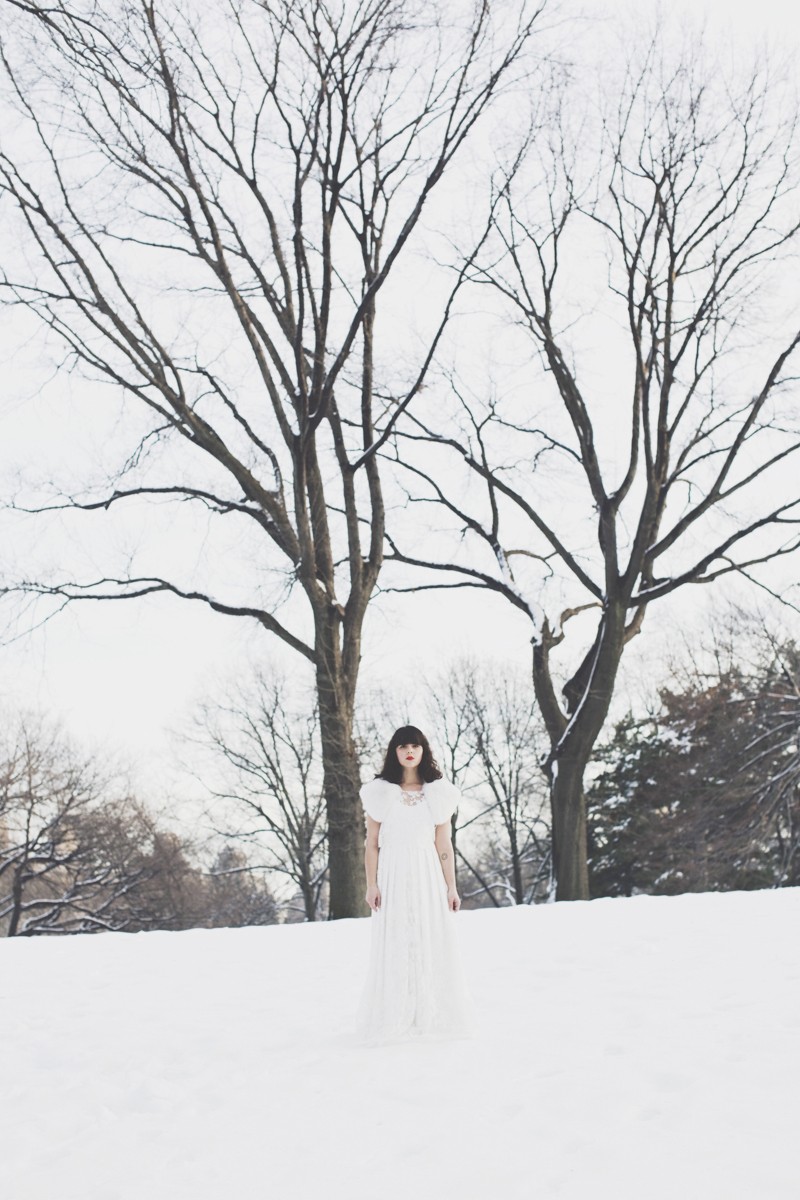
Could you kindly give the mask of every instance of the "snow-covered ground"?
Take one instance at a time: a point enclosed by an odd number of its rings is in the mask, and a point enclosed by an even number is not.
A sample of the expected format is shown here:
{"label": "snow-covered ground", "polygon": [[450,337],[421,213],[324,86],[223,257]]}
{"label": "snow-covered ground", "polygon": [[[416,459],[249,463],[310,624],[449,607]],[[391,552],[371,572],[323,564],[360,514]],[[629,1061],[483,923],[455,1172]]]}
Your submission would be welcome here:
{"label": "snow-covered ground", "polygon": [[4,940],[0,945],[0,1006],[3,1036],[0,1076],[0,1191],[9,1200],[424,1200],[798,1200],[800,1103],[800,890],[615,900],[455,914],[466,965],[481,1024],[472,1041],[365,1048],[354,1044],[350,1026],[366,965],[370,920],[231,930]]}

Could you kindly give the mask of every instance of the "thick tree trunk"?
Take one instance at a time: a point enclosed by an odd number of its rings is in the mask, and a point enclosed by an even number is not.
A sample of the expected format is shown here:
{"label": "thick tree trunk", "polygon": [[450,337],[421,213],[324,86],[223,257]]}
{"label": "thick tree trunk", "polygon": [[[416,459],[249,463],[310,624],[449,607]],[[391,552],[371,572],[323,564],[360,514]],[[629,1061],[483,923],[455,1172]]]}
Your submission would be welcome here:
{"label": "thick tree trunk", "polygon": [[338,642],[338,628],[334,626],[318,631],[317,642],[318,659],[317,684],[320,713],[320,726],[329,845],[329,920],[365,916],[369,911],[365,901],[364,856],[364,820],[359,797],[360,771],[353,735],[354,696],[355,684],[345,676]]}
{"label": "thick tree trunk", "polygon": [[553,871],[556,882],[556,900],[589,900],[587,825],[584,774],[609,709],[625,639],[625,604],[618,601],[607,604],[593,645],[564,689],[568,712],[564,712],[556,700],[549,665],[549,650],[556,642],[547,626],[541,640],[534,643],[533,678],[537,697],[551,741],[552,751],[545,769],[550,779],[552,826]]}
{"label": "thick tree trunk", "polygon": [[561,758],[551,785],[552,839],[553,868],[556,885],[556,900],[589,900],[586,804],[583,781],[587,760],[575,758],[571,760]]}
{"label": "thick tree trunk", "polygon": [[329,725],[337,726],[336,732],[329,735],[323,748],[326,803],[328,818],[329,854],[329,919],[365,916],[368,911],[365,899],[363,818],[359,797],[360,778],[357,758],[350,730],[333,716]]}

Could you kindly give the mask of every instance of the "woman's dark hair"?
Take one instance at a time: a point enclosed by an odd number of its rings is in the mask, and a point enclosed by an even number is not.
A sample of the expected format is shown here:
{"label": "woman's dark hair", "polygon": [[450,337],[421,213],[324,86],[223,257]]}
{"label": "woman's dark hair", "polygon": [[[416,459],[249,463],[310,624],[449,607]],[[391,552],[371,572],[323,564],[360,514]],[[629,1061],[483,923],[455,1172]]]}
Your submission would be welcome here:
{"label": "woman's dark hair", "polygon": [[430,782],[442,778],[442,773],[434,759],[427,737],[416,727],[408,725],[396,730],[392,736],[387,749],[383,765],[376,778],[381,778],[392,783],[401,783],[403,776],[403,770],[395,752],[398,747],[408,744],[420,745],[423,751],[418,771],[423,782]]}

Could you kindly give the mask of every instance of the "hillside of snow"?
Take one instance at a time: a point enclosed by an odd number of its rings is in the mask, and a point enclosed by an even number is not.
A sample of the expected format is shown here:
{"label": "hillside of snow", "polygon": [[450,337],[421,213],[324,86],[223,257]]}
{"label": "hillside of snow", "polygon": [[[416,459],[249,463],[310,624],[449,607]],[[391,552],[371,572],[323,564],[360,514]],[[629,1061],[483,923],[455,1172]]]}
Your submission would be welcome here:
{"label": "hillside of snow", "polygon": [[0,1000],[4,1026],[0,1126],[3,1200],[330,1200],[588,1200],[799,1200],[800,1164],[797,1153],[800,1064],[800,888],[774,891],[615,900],[454,913],[480,1025],[471,1041],[367,1048],[355,1045],[350,1025],[366,968],[370,920],[226,930],[17,939],[0,942]]}

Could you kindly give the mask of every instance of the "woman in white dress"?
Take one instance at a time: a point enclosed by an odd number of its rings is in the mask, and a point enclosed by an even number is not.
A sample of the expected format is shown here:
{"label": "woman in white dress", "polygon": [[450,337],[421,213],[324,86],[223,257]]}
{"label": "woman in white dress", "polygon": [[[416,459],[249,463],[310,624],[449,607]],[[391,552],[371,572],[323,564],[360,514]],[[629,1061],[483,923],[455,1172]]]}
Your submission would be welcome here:
{"label": "woman in white dress", "polygon": [[459,909],[450,821],[461,797],[456,787],[442,777],[425,736],[414,726],[403,726],[392,735],[381,772],[359,791],[368,822],[365,848],[366,900],[371,909],[371,946],[367,977],[356,1019],[357,1035],[366,1043],[413,1039],[433,1040],[471,1035],[474,1031],[473,1005],[464,980],[454,915]]}

